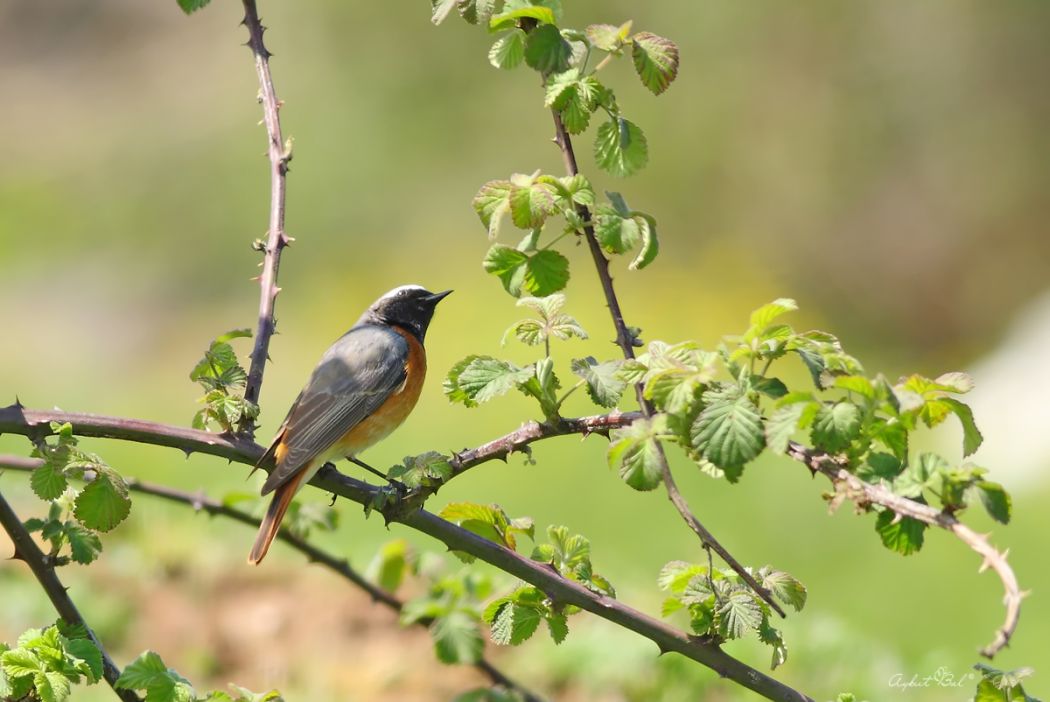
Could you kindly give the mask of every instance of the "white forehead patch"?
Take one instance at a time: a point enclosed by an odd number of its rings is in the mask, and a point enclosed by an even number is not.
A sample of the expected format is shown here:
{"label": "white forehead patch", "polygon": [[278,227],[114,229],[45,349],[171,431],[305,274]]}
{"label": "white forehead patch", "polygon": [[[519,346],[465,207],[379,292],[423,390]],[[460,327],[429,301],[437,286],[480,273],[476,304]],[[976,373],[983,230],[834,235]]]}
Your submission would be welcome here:
{"label": "white forehead patch", "polygon": [[380,301],[394,298],[401,292],[410,290],[419,291],[426,291],[421,285],[410,284],[408,285],[403,285],[395,288],[384,294],[380,299]]}

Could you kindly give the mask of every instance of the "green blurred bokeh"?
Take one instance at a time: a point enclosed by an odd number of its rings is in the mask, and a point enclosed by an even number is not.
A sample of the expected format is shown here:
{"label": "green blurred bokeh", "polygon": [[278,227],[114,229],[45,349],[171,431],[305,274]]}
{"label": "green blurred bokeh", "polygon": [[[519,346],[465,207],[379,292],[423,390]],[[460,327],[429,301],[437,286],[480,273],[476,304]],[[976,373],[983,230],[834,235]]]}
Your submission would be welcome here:
{"label": "green blurred bokeh", "polygon": [[[667,94],[655,99],[638,85],[626,60],[607,71],[625,111],[649,136],[651,166],[625,183],[596,174],[589,153],[590,134],[579,138],[581,166],[598,188],[615,189],[659,220],[663,255],[643,273],[614,270],[626,317],[650,339],[715,341],[743,326],[748,311],[775,296],[795,296],[803,306],[796,323],[834,330],[871,371],[936,373],[969,366],[997,353],[1009,325],[1050,282],[1050,238],[1046,229],[1050,160],[1049,4],[1038,0],[818,1],[805,3],[566,1],[567,24],[635,19],[635,27],[671,36],[681,45],[682,72]],[[161,0],[0,1],[0,89],[5,97],[0,175],[0,400],[188,424],[198,393],[186,376],[210,338],[232,327],[254,326],[258,293],[251,240],[265,234],[269,187],[256,83],[236,1],[220,0],[191,18]],[[425,3],[329,2],[262,4],[285,132],[295,139],[286,224],[296,243],[284,254],[276,336],[262,396],[262,436],[269,436],[322,350],[382,291],[404,282],[457,290],[439,312],[429,337],[431,375],[418,408],[402,431],[367,454],[371,464],[390,465],[405,455],[470,446],[516,427],[532,409],[518,397],[471,411],[447,405],[439,389],[444,370],[469,352],[527,359],[528,349],[499,347],[500,335],[520,313],[479,263],[488,243],[468,203],[480,183],[515,172],[561,169],[535,73],[522,69],[502,76],[485,61],[489,37],[455,18],[435,29]],[[819,485],[786,459],[762,459],[736,487],[713,481],[677,460],[683,490],[704,522],[742,561],[788,569],[811,588],[808,609],[784,622],[792,658],[777,675],[823,699],[850,688],[866,699],[958,700],[970,693],[951,688],[897,689],[887,683],[892,674],[965,673],[1002,617],[999,585],[992,575],[975,576],[976,557],[945,534],[931,534],[923,554],[905,559],[881,549],[868,517],[825,513]],[[278,548],[260,572],[246,572],[249,531],[138,498],[130,521],[108,538],[101,564],[65,574],[94,622],[114,640],[121,661],[152,645],[194,681],[284,686],[297,699],[434,699],[436,687],[404,676],[419,660],[401,660],[402,639],[385,627],[345,628],[341,643],[307,637],[288,651],[282,630],[258,629],[271,657],[244,659],[217,621],[237,603],[242,619],[273,621],[359,599],[333,579],[303,574],[301,560]],[[658,612],[654,575],[666,560],[701,558],[695,542],[661,494],[634,494],[605,468],[603,441],[567,438],[536,446],[536,466],[494,464],[456,481],[435,500],[497,501],[513,514],[566,525],[592,538],[594,562],[629,601]],[[748,698],[687,665],[662,660],[659,690],[637,680],[651,673],[651,647],[583,616],[564,647],[536,641],[505,657],[507,667],[563,699],[698,699],[696,685],[711,685],[706,700]],[[1046,691],[1050,573],[1043,562],[1050,484],[1038,475],[1016,480],[1015,523],[994,531],[1032,596],[1002,667],[1037,666],[1033,689]],[[245,489],[245,471],[205,457],[93,440],[88,444],[127,474],[218,494]],[[610,325],[585,250],[565,247],[574,265],[568,304],[593,338],[555,348],[556,358],[615,356]],[[18,564],[0,568],[0,640],[53,616]],[[403,535],[422,548],[436,545],[345,506],[341,531],[321,540],[364,565],[381,541]],[[384,643],[368,661],[379,682],[343,679],[347,661],[325,662],[324,650],[357,651],[364,632]],[[26,516],[41,509],[16,473],[0,478]],[[729,650],[764,667],[767,653],[744,643]],[[155,594],[202,605],[173,615]],[[0,451],[26,453],[25,439],[0,436]],[[308,592],[315,600],[266,600],[275,591]],[[1046,360],[1045,351],[1015,367],[1020,378]],[[147,615],[178,620],[167,629],[141,623]],[[1013,410],[1005,401],[983,410],[990,419]],[[1026,391],[1050,390],[1045,374]],[[581,397],[567,411],[591,412]]]}

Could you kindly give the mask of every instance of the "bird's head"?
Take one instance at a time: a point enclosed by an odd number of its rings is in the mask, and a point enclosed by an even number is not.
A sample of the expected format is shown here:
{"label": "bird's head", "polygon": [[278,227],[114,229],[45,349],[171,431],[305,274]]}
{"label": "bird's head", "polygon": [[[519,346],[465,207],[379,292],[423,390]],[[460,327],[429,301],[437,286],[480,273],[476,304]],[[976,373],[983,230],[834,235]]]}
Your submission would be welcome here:
{"label": "bird's head", "polygon": [[384,323],[402,327],[414,334],[421,342],[424,338],[426,331],[433,316],[437,303],[453,291],[449,290],[435,294],[418,285],[404,285],[393,289],[375,301],[362,318],[361,322]]}

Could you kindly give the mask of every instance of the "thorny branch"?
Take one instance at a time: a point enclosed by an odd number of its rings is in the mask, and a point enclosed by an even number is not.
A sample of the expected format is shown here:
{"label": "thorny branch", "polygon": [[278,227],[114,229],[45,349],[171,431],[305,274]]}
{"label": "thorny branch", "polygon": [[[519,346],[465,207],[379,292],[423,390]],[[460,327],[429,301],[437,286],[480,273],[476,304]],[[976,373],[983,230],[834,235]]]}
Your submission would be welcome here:
{"label": "thorny branch", "polygon": [[[545,566],[414,506],[411,496],[406,500],[395,501],[382,510],[385,519],[400,523],[438,539],[451,549],[468,553],[540,589],[556,602],[575,605],[653,641],[662,652],[677,652],[752,690],[768,699],[795,702],[806,701],[810,698],[725,653],[718,645],[697,639],[616,600],[596,594]],[[0,433],[13,433],[36,437],[51,435],[50,422],[70,423],[76,435],[113,438],[178,448],[187,453],[198,452],[220,456],[236,462],[253,466],[264,451],[263,447],[243,439],[140,421],[92,415],[27,410],[15,405],[0,410]],[[344,475],[329,466],[321,470],[311,481],[311,485],[362,505],[373,505],[380,488]],[[468,467],[502,457],[539,439],[568,433],[538,424],[539,430],[526,425],[524,434],[512,433],[485,446],[491,447],[475,457]],[[577,433],[594,430],[587,425],[600,424],[599,419],[591,418],[578,426]],[[629,415],[618,415],[625,424]],[[537,430],[544,436],[532,436]]]}
{"label": "thorny branch", "polygon": [[10,538],[15,548],[14,557],[25,561],[45,592],[62,619],[71,625],[82,625],[92,642],[101,652],[103,667],[103,677],[112,688],[118,697],[126,702],[140,702],[138,695],[132,691],[115,687],[121,673],[92,629],[88,626],[60,580],[48,558],[35,543],[19,518],[4,497],[0,493],[0,523]]}
{"label": "thorny branch", "polygon": [[[282,249],[291,242],[284,230],[286,186],[286,176],[292,155],[290,144],[286,144],[282,136],[279,114],[281,103],[275,93],[269,65],[270,54],[263,42],[264,28],[259,18],[255,0],[243,0],[245,15],[243,22],[249,33],[248,47],[252,50],[259,82],[259,100],[262,105],[268,140],[268,154],[271,170],[271,198],[267,241],[255,244],[265,253],[259,278],[260,298],[257,327],[245,392],[245,400],[258,405],[270,340],[275,330],[274,310],[276,297],[281,289],[276,285]],[[254,419],[245,416],[238,429],[248,436],[254,436]]]}
{"label": "thorny branch", "polygon": [[[673,477],[663,444],[657,442],[657,457],[660,465],[662,478],[668,497],[684,521],[698,536],[705,551],[713,550],[775,611],[783,618],[786,614],[769,592],[721,545],[692,512],[687,502],[678,489]],[[589,209],[585,205],[577,204],[577,213],[584,223],[584,235],[598,274],[616,332],[616,341],[625,359],[634,359],[634,350],[637,340],[625,322],[609,270],[609,262],[602,251],[594,232]],[[571,139],[557,110],[551,109],[556,133],[555,142],[560,149],[567,172],[573,176],[578,175],[578,167]],[[644,396],[642,385],[638,384],[635,390],[642,414],[649,418],[653,413],[653,407]]]}
{"label": "thorny branch", "polygon": [[999,552],[987,539],[960,522],[951,514],[896,494],[883,485],[868,483],[848,472],[841,461],[828,454],[790,442],[787,455],[807,466],[812,472],[824,474],[836,488],[837,494],[852,500],[860,507],[880,505],[893,511],[899,518],[908,517],[951,532],[983,558],[979,572],[991,567],[1003,582],[1006,616],[1003,625],[996,631],[994,641],[980,650],[981,655],[990,658],[1007,646],[1019,620],[1021,601],[1025,593],[1021,592],[1015,574],[1007,562],[1008,552]]}
{"label": "thorny branch", "polygon": [[[319,564],[352,583],[368,594],[371,599],[399,614],[405,604],[389,592],[369,581],[351,567],[347,559],[334,556],[283,527],[278,533],[277,538],[305,556],[311,562]],[[212,516],[222,516],[257,529],[261,520],[244,511],[208,497],[201,491],[193,493],[139,480],[134,478],[124,477],[131,491],[149,495],[187,506]],[[518,692],[526,702],[542,702],[542,698],[515,682],[482,656],[473,666],[489,678],[493,684]],[[27,472],[43,465],[44,460],[13,455],[0,455],[0,469],[10,469]],[[434,621],[430,618],[420,618],[413,623],[426,628]]]}

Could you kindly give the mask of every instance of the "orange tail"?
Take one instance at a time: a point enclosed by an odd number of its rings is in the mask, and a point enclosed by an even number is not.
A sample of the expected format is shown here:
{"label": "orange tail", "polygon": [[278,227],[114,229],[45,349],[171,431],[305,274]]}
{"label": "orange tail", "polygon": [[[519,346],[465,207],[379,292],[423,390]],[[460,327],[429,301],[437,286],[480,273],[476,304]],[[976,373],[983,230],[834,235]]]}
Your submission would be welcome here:
{"label": "orange tail", "polygon": [[280,529],[281,522],[294,496],[301,481],[303,473],[300,474],[287,483],[277,488],[263,520],[255,542],[248,558],[249,563],[255,565],[261,562],[267,553],[270,545]]}

